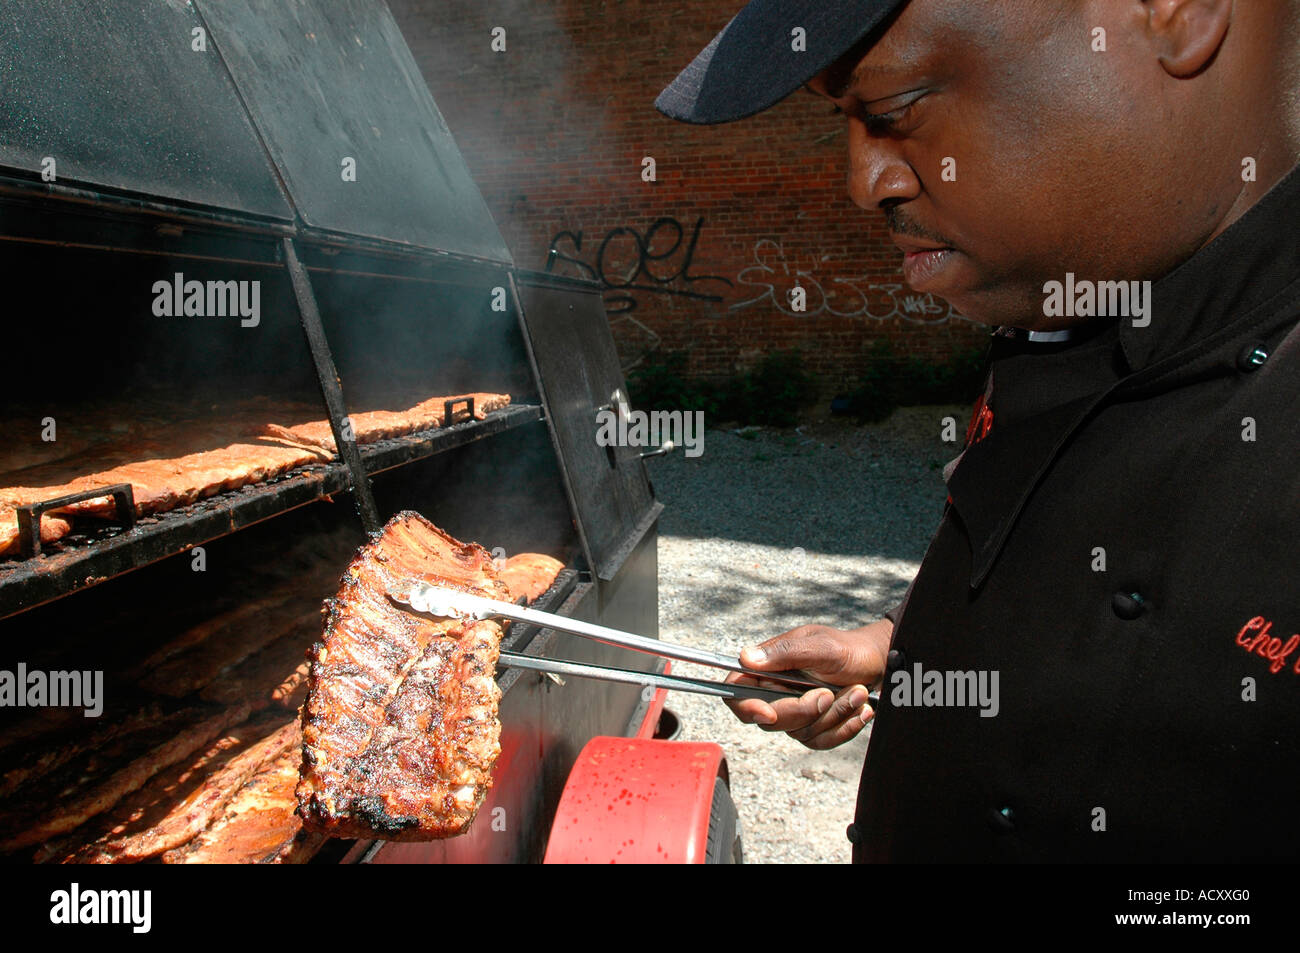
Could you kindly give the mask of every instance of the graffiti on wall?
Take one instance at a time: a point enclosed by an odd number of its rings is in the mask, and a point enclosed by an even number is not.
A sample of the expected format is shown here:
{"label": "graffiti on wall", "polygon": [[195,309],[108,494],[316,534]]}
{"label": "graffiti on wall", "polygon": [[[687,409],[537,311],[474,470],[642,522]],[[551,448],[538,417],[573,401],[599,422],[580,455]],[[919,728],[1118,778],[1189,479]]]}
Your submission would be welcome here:
{"label": "graffiti on wall", "polygon": [[[768,302],[783,313],[792,317],[828,315],[884,321],[897,318],[914,324],[937,325],[953,320],[969,321],[947,303],[929,294],[918,294],[908,291],[902,282],[871,282],[868,276],[819,278],[810,270],[793,267],[780,243],[772,239],[761,239],[754,246],[754,263],[738,272],[737,284],[755,291],[744,300],[732,304],[729,310],[734,312]],[[804,289],[802,309],[797,309],[791,299],[795,287]]]}
{"label": "graffiti on wall", "polygon": [[[901,281],[872,281],[869,276],[821,277],[789,260],[780,241],[763,238],[754,245],[753,264],[741,269],[734,280],[724,276],[693,273],[696,251],[704,220],[701,215],[689,228],[673,217],[658,218],[644,232],[626,225],[609,229],[598,244],[586,243],[583,231],[560,230],[552,239],[545,269],[550,274],[560,265],[575,268],[580,276],[597,282],[604,290],[607,314],[630,319],[650,335],[654,332],[629,316],[639,307],[638,294],[646,293],[671,296],[719,304],[732,288],[745,295],[729,306],[729,313],[767,304],[792,317],[834,316],[883,322],[894,319],[921,325],[937,325],[952,321],[969,321],[945,301],[930,294],[911,293]],[[802,308],[797,308],[791,292],[802,288]]]}
{"label": "graffiti on wall", "polygon": [[[545,270],[552,273],[557,263],[573,266],[585,277],[598,282],[605,291],[606,310],[610,314],[627,314],[637,309],[639,293],[652,293],[718,303],[724,300],[720,290],[733,287],[732,281],[724,276],[692,274],[698,239],[705,219],[701,215],[689,230],[673,217],[661,217],[643,232],[630,227],[617,227],[608,231],[595,249],[594,260],[584,259],[584,231],[560,231],[552,239]],[[585,253],[590,254],[593,246],[588,245]]]}

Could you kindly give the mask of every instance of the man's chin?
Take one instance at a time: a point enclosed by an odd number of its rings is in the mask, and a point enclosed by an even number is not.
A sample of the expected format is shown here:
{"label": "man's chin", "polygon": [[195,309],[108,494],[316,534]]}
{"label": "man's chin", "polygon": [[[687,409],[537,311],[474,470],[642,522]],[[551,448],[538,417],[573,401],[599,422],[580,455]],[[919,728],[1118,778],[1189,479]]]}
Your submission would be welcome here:
{"label": "man's chin", "polygon": [[951,309],[962,317],[973,322],[995,327],[1007,324],[1007,319],[1010,313],[1005,307],[999,308],[981,296],[961,295],[939,296],[950,305]]}
{"label": "man's chin", "polygon": [[983,281],[975,262],[963,252],[955,249],[940,249],[932,251],[922,250],[905,252],[902,270],[906,286],[917,294],[929,294],[948,303],[955,312],[972,321],[994,327],[1006,325],[1010,316],[1033,319],[1028,309],[1034,309],[1037,317],[1041,318],[1042,298],[1037,295],[1031,302],[1026,298],[1023,288],[1016,289],[988,284]]}
{"label": "man's chin", "polygon": [[1049,327],[1054,321],[1043,315],[1043,295],[1027,296],[1023,293],[994,289],[981,289],[977,291],[963,291],[937,296],[941,297],[958,313],[965,319],[992,327],[1009,326],[1039,331],[1060,329],[1060,323],[1058,318],[1055,327]]}

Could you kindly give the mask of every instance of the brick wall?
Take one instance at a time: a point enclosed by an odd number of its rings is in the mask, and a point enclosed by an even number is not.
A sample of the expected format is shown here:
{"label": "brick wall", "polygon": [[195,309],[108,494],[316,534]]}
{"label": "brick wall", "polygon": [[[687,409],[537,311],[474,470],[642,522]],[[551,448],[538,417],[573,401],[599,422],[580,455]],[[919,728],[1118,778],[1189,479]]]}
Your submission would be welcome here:
{"label": "brick wall", "polygon": [[[605,303],[625,367],[653,348],[689,351],[691,374],[715,379],[751,365],[764,352],[798,347],[829,392],[850,385],[861,372],[871,343],[888,337],[898,350],[936,360],[986,340],[987,329],[951,315],[945,302],[909,293],[899,271],[900,254],[889,241],[881,215],[856,208],[846,195],[843,123],[824,102],[802,92],[756,118],[722,126],[694,127],[668,120],[652,108],[655,96],[742,4],[737,0],[389,0],[389,4],[519,266],[596,277],[609,285]],[[796,314],[786,295],[797,281],[807,292],[807,311]],[[491,50],[493,27],[505,27],[505,52]],[[643,181],[643,158],[655,159],[656,182]]]}

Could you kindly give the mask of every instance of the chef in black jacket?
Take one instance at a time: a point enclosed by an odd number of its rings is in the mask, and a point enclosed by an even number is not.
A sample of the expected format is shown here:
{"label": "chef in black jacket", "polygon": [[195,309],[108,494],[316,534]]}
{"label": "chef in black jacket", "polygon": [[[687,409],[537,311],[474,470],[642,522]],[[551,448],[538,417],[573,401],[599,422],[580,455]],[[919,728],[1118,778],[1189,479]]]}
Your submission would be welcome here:
{"label": "chef in black jacket", "polygon": [[[949,494],[941,522],[902,607],[855,631],[803,625],[743,653],[753,668],[806,668],[844,689],[777,703],[738,702],[738,716],[821,749],[844,743],[876,719],[849,836],[856,861],[1227,861],[1300,858],[1300,519],[1300,30],[1300,4],[1292,0],[754,0],[658,98],[660,111],[687,122],[727,122],[765,109],[801,87],[832,101],[847,121],[850,197],[866,210],[883,210],[912,288],[941,296],[993,330],[988,377],[960,454],[944,471]],[[865,704],[870,685],[883,691],[879,712]]]}

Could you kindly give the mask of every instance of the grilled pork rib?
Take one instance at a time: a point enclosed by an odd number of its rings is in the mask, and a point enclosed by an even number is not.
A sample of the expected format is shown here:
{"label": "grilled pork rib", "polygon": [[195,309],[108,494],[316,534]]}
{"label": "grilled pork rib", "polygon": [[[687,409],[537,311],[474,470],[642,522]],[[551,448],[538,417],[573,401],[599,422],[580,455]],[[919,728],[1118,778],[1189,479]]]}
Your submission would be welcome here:
{"label": "grilled pork rib", "polygon": [[[11,852],[70,832],[146,784],[154,775],[196,751],[249,714],[249,705],[242,703],[231,708],[189,707],[163,717],[144,731],[119,739],[118,743],[91,753],[83,760],[69,764],[60,772],[43,779],[25,795],[6,800],[6,814],[0,825],[0,852]],[[119,766],[107,771],[96,770],[100,762]]]}
{"label": "grilled pork rib", "polygon": [[522,553],[509,557],[501,571],[500,575],[510,592],[512,602],[524,597],[528,604],[532,604],[552,586],[565,565],[561,561],[548,555],[533,553]]}
{"label": "grilled pork rib", "polygon": [[[301,832],[301,822],[295,814],[296,801],[294,794],[301,757],[299,744],[295,743],[272,759],[263,762],[254,775],[236,791],[211,823],[191,841],[162,854],[163,863],[246,863],[275,862],[283,852],[292,846]],[[296,721],[292,726],[295,742],[301,741]]]}
{"label": "grilled pork rib", "polygon": [[[97,416],[77,410],[81,433],[62,435],[57,443],[32,446],[31,440],[13,435],[0,476],[0,557],[18,554],[16,507],[117,483],[132,483],[138,516],[184,507],[214,494],[278,477],[299,466],[330,461],[335,451],[330,421],[317,418],[319,406],[256,397],[219,407],[105,407]],[[404,409],[365,411],[350,416],[358,445],[446,426],[445,402],[474,398],[474,419],[510,405],[510,395],[491,393],[434,396]],[[53,543],[71,531],[70,515],[108,517],[115,511],[111,497],[98,497],[45,514],[41,522],[42,544]],[[69,447],[82,447],[83,452],[73,454]],[[463,413],[463,404],[456,403],[456,414]],[[274,415],[283,423],[267,422]],[[12,435],[0,430],[0,439]]]}
{"label": "grilled pork rib", "polygon": [[[143,791],[135,804],[130,798],[120,803],[114,814],[125,814],[113,828],[64,860],[81,863],[129,863],[142,861],[189,842],[219,816],[227,804],[267,762],[298,746],[301,731],[296,720],[281,724],[288,713],[282,713],[254,720],[234,728],[179,777],[160,776],[161,790]],[[173,797],[179,787],[187,792],[179,800]]]}
{"label": "grilled pork rib", "polygon": [[297,794],[300,814],[307,828],[336,836],[424,841],[456,835],[468,827],[491,785],[490,772],[500,751],[497,708],[501,693],[493,677],[502,633],[495,621],[471,623],[416,615],[387,597],[419,580],[506,601],[510,594],[498,577],[490,554],[477,544],[461,544],[416,513],[399,513],[357,555],[345,572],[339,594],[328,602],[324,638],[309,651],[308,698],[303,710],[303,758]]}

